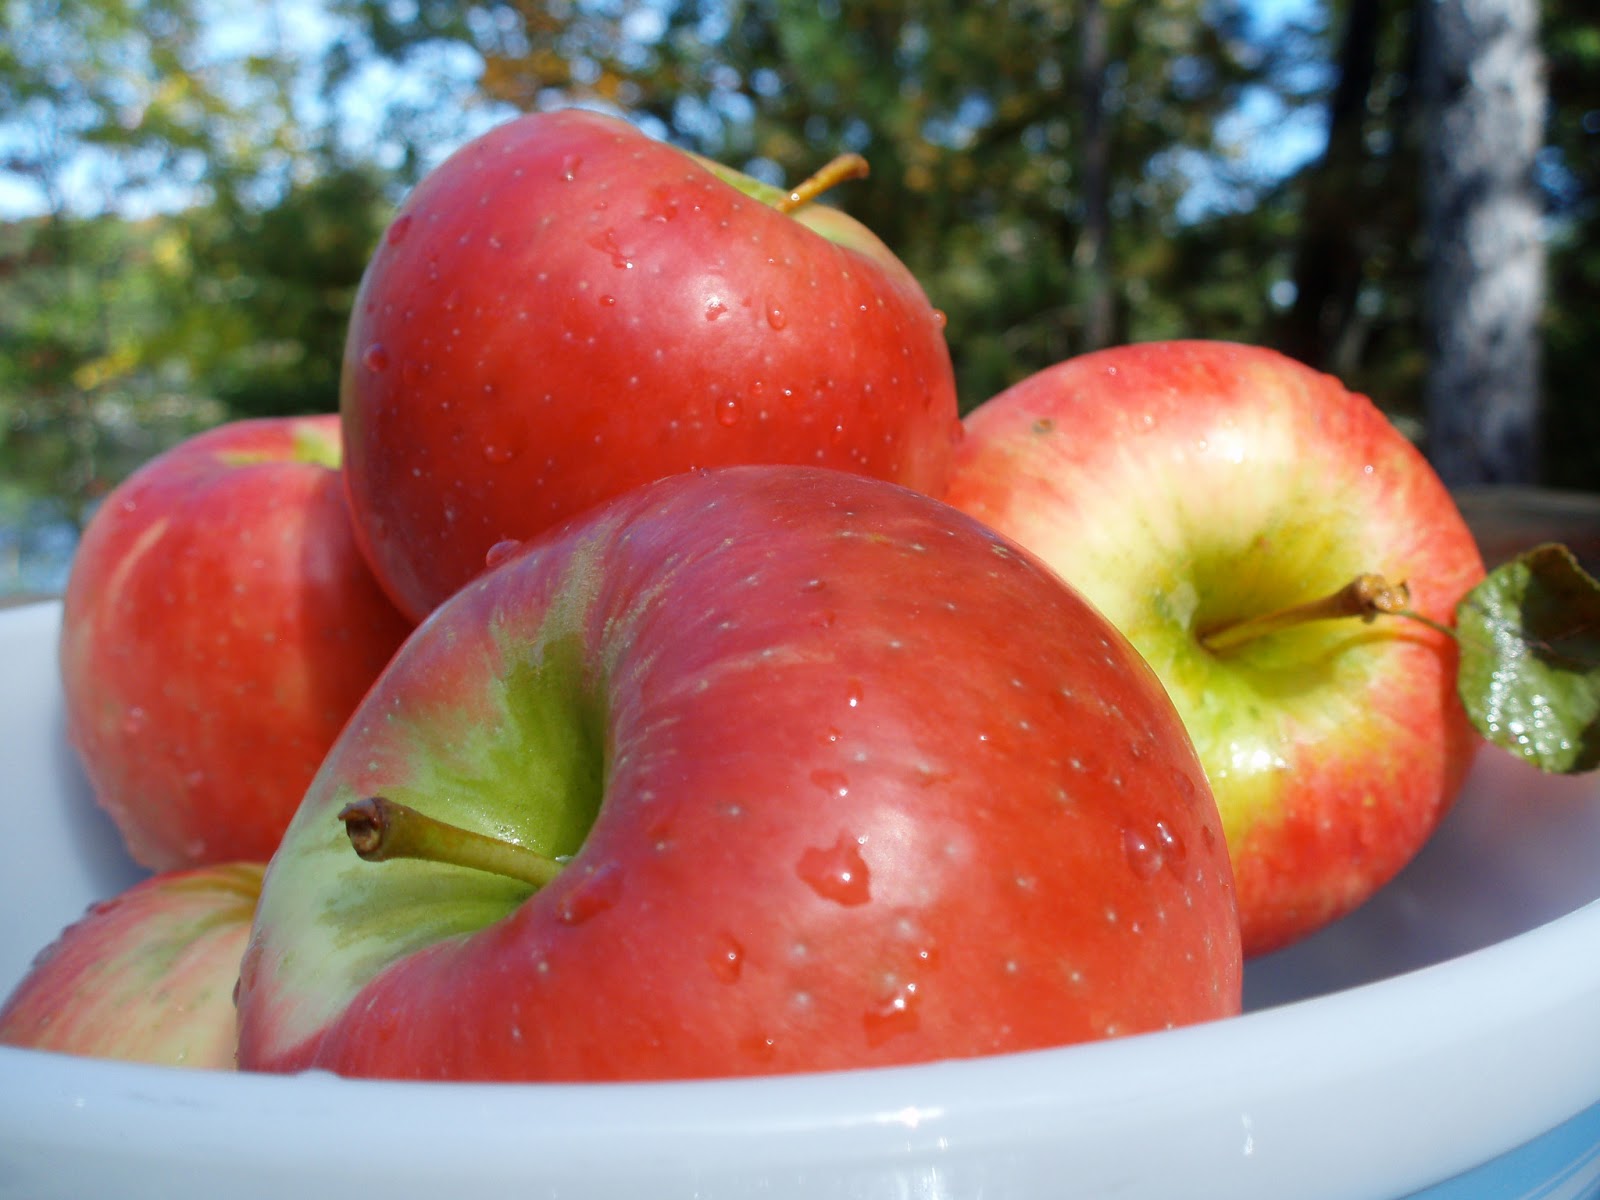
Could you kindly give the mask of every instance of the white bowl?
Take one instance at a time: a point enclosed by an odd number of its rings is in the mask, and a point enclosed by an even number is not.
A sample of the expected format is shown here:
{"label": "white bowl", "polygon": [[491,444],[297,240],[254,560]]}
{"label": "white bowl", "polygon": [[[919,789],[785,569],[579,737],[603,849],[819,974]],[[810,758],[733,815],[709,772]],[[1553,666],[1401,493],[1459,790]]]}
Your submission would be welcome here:
{"label": "white bowl", "polygon": [[[314,1075],[284,1078],[160,1069],[0,1048],[0,1195],[11,1197],[342,1197],[493,1196],[859,1198],[1223,1197],[1232,1200],[1593,1196],[1600,1184],[1600,782],[1544,778],[1497,751],[1485,750],[1452,817],[1406,873],[1358,913],[1300,945],[1249,966],[1246,1016],[1205,1026],[1079,1047],[898,1069],[756,1080],[599,1086],[387,1084]],[[64,746],[54,653],[59,607],[44,603],[0,613],[0,902],[0,991],[9,990],[38,950],[88,904],[137,878]]]}

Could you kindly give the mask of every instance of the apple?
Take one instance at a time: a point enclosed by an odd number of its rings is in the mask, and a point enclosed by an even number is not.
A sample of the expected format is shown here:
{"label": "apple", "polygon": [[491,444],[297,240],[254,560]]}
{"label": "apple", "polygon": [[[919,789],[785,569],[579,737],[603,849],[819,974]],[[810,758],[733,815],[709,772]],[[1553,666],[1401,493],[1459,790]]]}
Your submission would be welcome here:
{"label": "apple", "polygon": [[1127,641],[1039,562],[976,522],[915,490],[841,471],[777,464],[683,473],[634,490],[523,547],[441,605],[402,648],[337,742],[269,867],[239,990],[241,1067],[390,1077],[576,1080],[712,1077],[871,1066],[1041,1047],[1222,1017],[1239,1011],[1241,960],[1226,846],[1204,776],[1170,701]]}
{"label": "apple", "polygon": [[114,819],[136,861],[154,870],[237,860],[266,861],[324,755],[357,703],[411,627],[379,588],[356,545],[339,474],[339,418],[327,415],[235,421],[197,435],[149,461],[111,492],[90,519],[75,555],[65,590],[59,653],[68,733],[98,800]]}
{"label": "apple", "polygon": [[348,487],[363,548],[397,605],[417,619],[483,569],[487,551],[502,540],[527,538],[611,496],[669,473],[736,463],[787,462],[838,468],[892,480],[937,496],[946,484],[960,422],[943,321],[909,271],[873,233],[834,207],[812,202],[810,185],[789,194],[652,138],[621,120],[584,110],[530,114],[498,126],[456,152],[421,181],[401,207],[370,259],[352,314],[343,362],[342,395]]}
{"label": "apple", "polygon": [[1306,620],[1339,609],[1374,617],[1346,587],[1360,576],[1428,619],[1449,627],[1456,602],[1484,575],[1478,548],[1446,489],[1422,456],[1368,399],[1276,352],[1220,342],[1180,341],[1118,347],[1053,364],[970,412],[948,500],[1031,550],[1081,591],[1143,653],[1174,699],[1203,763],[1228,835],[1247,956],[1283,946],[1356,907],[1413,857],[1457,793],[1479,742],[1455,693],[1456,645],[1448,633],[1408,620]]}
{"label": "apple", "polygon": [[148,877],[110,900],[95,905],[46,949],[0,1009],[0,1044],[58,1052],[174,1066],[226,1069],[234,1067],[237,1035],[233,994],[261,883],[262,865],[230,862]]}

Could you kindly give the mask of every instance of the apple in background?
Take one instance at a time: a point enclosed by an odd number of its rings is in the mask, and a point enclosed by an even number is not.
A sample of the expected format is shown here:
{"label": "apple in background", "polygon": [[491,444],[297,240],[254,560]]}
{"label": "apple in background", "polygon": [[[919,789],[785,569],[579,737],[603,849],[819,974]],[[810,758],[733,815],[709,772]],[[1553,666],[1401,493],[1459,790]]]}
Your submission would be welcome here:
{"label": "apple in background", "polygon": [[114,819],[136,861],[154,870],[270,857],[324,754],[355,706],[411,627],[377,585],[356,546],[337,465],[340,445],[337,415],[237,421],[194,436],[147,463],[114,490],[93,514],[74,558],[65,592],[59,652],[68,732],[97,798]]}
{"label": "apple in background", "polygon": [[681,474],[631,492],[505,560],[442,605],[407,642],[337,742],[270,867],[240,983],[240,1066],[278,1071],[323,1067],[347,1075],[562,1080],[704,1077],[861,1067],[1031,1048],[1167,1027],[1238,1012],[1241,964],[1228,858],[1214,804],[1175,711],[1146,665],[1102,618],[1031,556],[944,504],[900,486],[833,470],[769,464]]}
{"label": "apple in background", "polygon": [[237,1038],[233,994],[260,887],[263,867],[253,863],[214,864],[151,877],[93,908],[46,949],[0,1009],[0,1044],[36,1049],[173,1066],[232,1069]]}
{"label": "apple in background", "polygon": [[1250,637],[1242,623],[1333,594],[1364,572],[1409,587],[1410,608],[1448,626],[1458,599],[1484,575],[1474,540],[1443,485],[1421,455],[1366,398],[1276,352],[1218,342],[1167,342],[1120,347],[1061,362],[1021,382],[970,412],[948,500],[1033,551],[1088,597],[1139,649],[1171,692],[1206,769],[1232,850],[1246,955],[1282,946],[1354,908],[1413,856],[1452,802],[1478,743],[1455,693],[1456,645],[1447,635],[1395,617],[1371,622],[1320,620]]}
{"label": "apple in background", "polygon": [[571,110],[522,116],[470,142],[426,177],[406,200],[370,260],[353,312],[344,357],[342,395],[348,484],[361,541],[381,581],[402,609],[418,618],[483,569],[487,550],[505,539],[522,539],[636,485],[679,471],[749,462],[785,462],[841,468],[941,494],[959,429],[953,374],[940,315],[907,269],[868,229],[834,208],[789,195],[661,142],[615,118]]}

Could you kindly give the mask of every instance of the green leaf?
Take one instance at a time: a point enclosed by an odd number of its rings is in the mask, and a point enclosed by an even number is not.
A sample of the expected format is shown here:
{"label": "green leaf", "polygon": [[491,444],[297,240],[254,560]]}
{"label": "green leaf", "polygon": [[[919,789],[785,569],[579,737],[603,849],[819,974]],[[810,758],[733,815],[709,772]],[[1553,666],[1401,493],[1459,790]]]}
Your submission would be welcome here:
{"label": "green leaf", "polygon": [[1492,571],[1457,607],[1457,631],[1461,647],[1458,692],[1474,724],[1485,737],[1550,773],[1576,774],[1600,767],[1600,583],[1586,573],[1567,547],[1547,543]]}

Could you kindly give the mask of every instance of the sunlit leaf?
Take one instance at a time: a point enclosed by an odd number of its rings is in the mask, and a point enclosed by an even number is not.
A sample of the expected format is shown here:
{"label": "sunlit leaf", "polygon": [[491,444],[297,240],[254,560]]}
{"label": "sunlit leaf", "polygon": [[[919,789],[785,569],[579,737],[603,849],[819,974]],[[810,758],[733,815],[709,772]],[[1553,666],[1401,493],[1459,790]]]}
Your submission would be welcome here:
{"label": "sunlit leaf", "polygon": [[1456,613],[1461,652],[1458,691],[1481,734],[1547,772],[1578,773],[1600,767],[1600,583],[1588,575],[1565,546],[1543,545],[1498,568],[1462,600]]}

